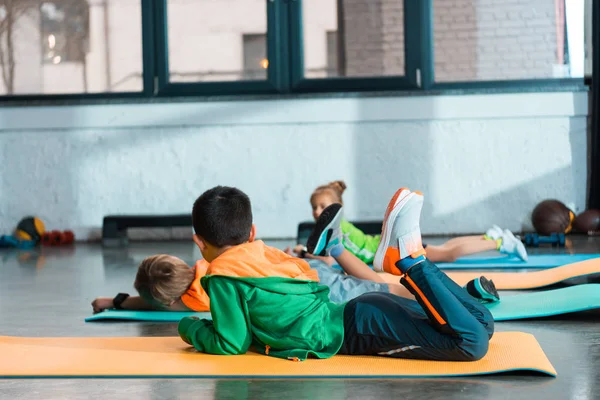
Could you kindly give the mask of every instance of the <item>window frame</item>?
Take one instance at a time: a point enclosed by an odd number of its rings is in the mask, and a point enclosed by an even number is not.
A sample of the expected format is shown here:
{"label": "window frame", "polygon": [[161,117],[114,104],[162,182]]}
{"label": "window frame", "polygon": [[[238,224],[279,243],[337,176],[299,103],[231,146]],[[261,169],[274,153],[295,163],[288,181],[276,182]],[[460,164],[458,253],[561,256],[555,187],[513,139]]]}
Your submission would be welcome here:
{"label": "window frame", "polygon": [[248,80],[204,82],[170,82],[169,77],[168,34],[168,0],[155,0],[155,15],[154,19],[156,44],[156,86],[155,93],[157,97],[174,96],[187,96],[247,94],[278,94],[287,87],[287,77],[284,73],[286,65],[287,51],[284,45],[287,39],[287,31],[283,28],[287,22],[284,16],[285,2],[269,0],[265,2],[267,17],[267,58],[269,62],[266,80]]}
{"label": "window frame", "polygon": [[422,48],[429,50],[429,60],[423,65],[427,72],[429,79],[428,89],[435,91],[466,90],[482,90],[486,89],[493,90],[503,89],[508,90],[521,90],[529,92],[533,89],[538,89],[541,91],[558,90],[565,87],[585,87],[584,78],[540,78],[512,80],[492,80],[468,81],[436,82],[435,77],[434,23],[434,11],[433,0],[421,0],[426,10],[424,11],[427,15],[427,24],[425,28],[428,41]]}
{"label": "window frame", "polygon": [[465,93],[488,91],[493,92],[522,92],[561,90],[588,90],[583,78],[572,78],[444,82],[435,82],[434,59],[434,33],[433,0],[399,0],[404,2],[405,75],[401,76],[367,77],[305,78],[303,61],[302,0],[266,0],[267,24],[267,56],[269,63],[267,80],[249,81],[193,82],[170,82],[169,77],[167,9],[169,0],[140,0],[142,17],[142,64],[143,90],[136,92],[77,93],[59,94],[28,94],[0,95],[0,103],[28,104],[32,101],[39,101],[44,103],[95,100],[102,101],[118,100],[145,101],[171,97],[197,97],[261,95],[279,97],[283,94],[293,96],[309,93],[322,93],[326,94],[384,92],[420,94],[427,94],[459,91]]}
{"label": "window frame", "polygon": [[[413,90],[421,89],[416,77],[416,72],[419,68],[419,50],[415,44],[415,40],[422,29],[422,9],[420,1],[404,0],[404,19],[405,69],[404,76],[364,77],[304,78],[304,49],[302,11],[302,0],[295,0],[289,3],[290,41],[289,46],[291,50],[290,57],[291,92],[301,93],[316,92],[339,92]],[[338,12],[342,1],[338,0]],[[343,40],[342,36],[338,34],[338,40]],[[338,27],[338,32],[344,31]]]}
{"label": "window frame", "polygon": [[0,103],[28,103],[32,101],[56,102],[69,101],[96,100],[105,100],[116,99],[114,100],[148,98],[153,96],[154,92],[154,65],[155,53],[154,49],[153,20],[153,0],[141,0],[142,26],[142,72],[143,90],[134,92],[116,92],[82,93],[48,94],[24,94],[0,95]]}

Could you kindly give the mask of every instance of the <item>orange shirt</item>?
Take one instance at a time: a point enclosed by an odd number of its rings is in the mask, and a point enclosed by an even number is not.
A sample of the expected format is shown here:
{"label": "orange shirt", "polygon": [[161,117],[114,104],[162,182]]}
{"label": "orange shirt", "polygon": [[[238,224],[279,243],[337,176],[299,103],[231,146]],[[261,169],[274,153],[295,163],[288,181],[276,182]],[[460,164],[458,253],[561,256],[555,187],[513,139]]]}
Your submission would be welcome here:
{"label": "orange shirt", "polygon": [[200,279],[206,275],[219,275],[239,277],[281,277],[315,281],[319,281],[317,271],[310,268],[309,264],[305,260],[291,256],[278,249],[265,245],[263,241],[257,241],[244,243],[233,247],[227,250],[209,264],[205,260],[201,260],[196,263],[196,277],[189,289],[181,298],[184,304],[189,308],[195,311],[209,311],[209,299],[200,284]]}
{"label": "orange shirt", "polygon": [[195,265],[195,276],[194,280],[186,292],[181,297],[182,302],[190,309],[197,312],[202,312],[209,311],[209,298],[207,294],[201,286],[200,283],[201,278],[206,275],[206,272],[209,265],[205,260],[198,260]]}

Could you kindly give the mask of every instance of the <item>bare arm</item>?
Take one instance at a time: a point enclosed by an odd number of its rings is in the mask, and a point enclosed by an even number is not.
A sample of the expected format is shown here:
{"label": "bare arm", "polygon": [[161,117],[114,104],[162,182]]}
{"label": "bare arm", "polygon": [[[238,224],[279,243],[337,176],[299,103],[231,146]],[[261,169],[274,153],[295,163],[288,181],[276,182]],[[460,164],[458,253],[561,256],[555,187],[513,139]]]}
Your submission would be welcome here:
{"label": "bare arm", "polygon": [[[180,300],[175,302],[169,306],[155,305],[149,303],[139,296],[130,296],[121,304],[121,308],[125,310],[131,310],[146,311],[150,310],[169,311],[190,311]],[[94,313],[98,313],[108,309],[114,309],[113,298],[97,298],[92,303]]]}

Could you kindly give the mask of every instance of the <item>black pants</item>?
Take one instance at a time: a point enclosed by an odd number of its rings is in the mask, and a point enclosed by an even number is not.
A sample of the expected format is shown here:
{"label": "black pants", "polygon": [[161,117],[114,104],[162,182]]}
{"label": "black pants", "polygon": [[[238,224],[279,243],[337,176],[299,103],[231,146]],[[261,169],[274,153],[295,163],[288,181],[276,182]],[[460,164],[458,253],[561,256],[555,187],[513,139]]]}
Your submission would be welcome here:
{"label": "black pants", "polygon": [[427,260],[412,267],[401,281],[415,296],[417,301],[400,297],[386,293],[370,293],[364,294],[346,303],[344,315],[345,339],[339,354],[376,355],[416,359],[457,361],[469,361],[481,359],[487,353],[489,341],[493,334],[494,324],[492,315],[486,308],[442,272],[431,261]]}

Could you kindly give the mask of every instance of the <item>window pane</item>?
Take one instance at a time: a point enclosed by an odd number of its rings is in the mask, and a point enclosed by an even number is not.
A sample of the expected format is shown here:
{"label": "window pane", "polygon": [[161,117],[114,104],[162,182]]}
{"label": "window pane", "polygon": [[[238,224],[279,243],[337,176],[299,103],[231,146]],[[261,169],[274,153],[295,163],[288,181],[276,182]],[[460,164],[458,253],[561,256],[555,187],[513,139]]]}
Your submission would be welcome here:
{"label": "window pane", "polygon": [[169,73],[171,82],[229,81],[248,80],[266,80],[269,62],[267,58],[267,9],[265,0],[237,0],[233,1],[205,0],[168,0]]}
{"label": "window pane", "polygon": [[109,0],[105,1],[67,0],[41,1],[32,0],[0,1],[0,94],[55,94],[141,91],[143,87],[142,72],[141,10],[141,0]]}
{"label": "window pane", "polygon": [[458,1],[451,0],[434,0],[434,24],[435,78],[436,82],[453,81],[504,80],[550,78],[582,77],[584,56],[583,27],[583,0],[577,0],[467,0]]}
{"label": "window pane", "polygon": [[403,0],[303,0],[304,67],[306,78],[345,77],[404,76],[404,49]]}

